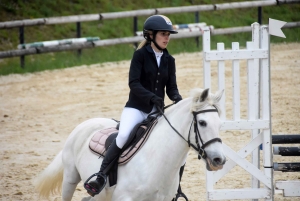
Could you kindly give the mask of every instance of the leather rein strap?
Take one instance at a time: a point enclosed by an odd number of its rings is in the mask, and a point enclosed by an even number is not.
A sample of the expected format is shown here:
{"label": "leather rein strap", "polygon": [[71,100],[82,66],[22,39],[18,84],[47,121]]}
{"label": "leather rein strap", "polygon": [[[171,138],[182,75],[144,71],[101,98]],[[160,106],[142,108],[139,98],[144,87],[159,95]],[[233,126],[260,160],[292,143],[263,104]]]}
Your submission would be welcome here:
{"label": "leather rein strap", "polygon": [[[216,109],[212,109],[202,110],[197,112],[193,112],[193,120],[191,124],[192,127],[193,121],[194,123],[194,127],[196,146],[190,142],[190,133],[191,127],[190,128],[188,138],[188,140],[187,140],[174,128],[166,117],[161,109],[162,108],[158,108],[159,112],[166,120],[170,126],[183,140],[187,142],[189,147],[193,147],[198,153],[198,159],[200,160],[201,158],[206,159],[207,157],[207,155],[204,149],[210,144],[217,141],[222,143],[222,140],[219,138],[214,138],[204,143],[201,137],[197,124],[197,120],[196,116],[201,113],[210,112],[218,112],[218,110]],[[198,138],[200,139],[202,146],[200,146]],[[166,108],[172,105],[174,104],[172,104],[165,107]]]}

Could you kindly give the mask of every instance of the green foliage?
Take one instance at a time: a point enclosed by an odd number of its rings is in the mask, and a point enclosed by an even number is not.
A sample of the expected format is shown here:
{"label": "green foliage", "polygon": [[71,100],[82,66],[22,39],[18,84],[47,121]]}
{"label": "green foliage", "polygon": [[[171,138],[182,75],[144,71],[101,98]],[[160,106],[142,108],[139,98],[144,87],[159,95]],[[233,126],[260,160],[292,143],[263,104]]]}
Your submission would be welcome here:
{"label": "green foliage", "polygon": [[[5,0],[0,2],[0,22],[16,20],[43,18],[74,15],[104,13],[145,9],[211,4],[235,2],[240,0],[215,0],[211,1],[207,0],[156,0],[152,1],[138,0],[92,0],[88,1],[82,0],[70,0],[66,1],[52,0]],[[37,55],[30,55],[25,57],[25,69],[20,68],[20,57],[8,58],[0,60],[0,75],[4,75],[12,73],[21,73],[41,71],[48,69],[56,69],[82,65],[86,65],[111,61],[130,60],[134,51],[133,44],[118,45],[101,47],[97,47],[92,49],[84,49],[79,57],[77,51],[60,52]],[[85,22],[81,23],[81,37],[99,37],[102,39],[109,39],[133,36],[133,18],[123,18],[119,19]],[[257,8],[247,8],[243,9],[236,9],[212,11],[200,12],[199,15],[200,22],[205,22],[209,25],[213,25],[216,29],[241,26],[248,26],[257,20]],[[76,37],[76,23],[54,25],[25,27],[24,31],[25,39],[25,43],[29,43],[41,41],[58,40]],[[300,7],[299,3],[290,5],[270,6],[262,8],[263,24],[267,24],[269,18],[290,22],[300,21],[300,17],[299,13]],[[184,52],[193,52],[202,50],[202,42],[201,37],[197,39],[191,38],[172,40],[168,47],[169,53],[174,54]],[[19,43],[19,28],[0,30],[0,51],[16,50]],[[221,35],[215,35],[211,37],[212,41],[212,48],[216,48],[216,42],[224,42],[226,48],[231,48],[231,42],[240,42],[240,46],[245,46],[247,41],[251,41],[251,33],[237,33],[239,34]],[[299,42],[300,38],[300,28],[295,28],[291,29],[282,29],[287,38],[271,37],[271,42]],[[178,24],[191,23],[195,22],[195,13],[167,14],[174,24]],[[138,17],[138,30],[142,30],[143,24],[148,16]]]}

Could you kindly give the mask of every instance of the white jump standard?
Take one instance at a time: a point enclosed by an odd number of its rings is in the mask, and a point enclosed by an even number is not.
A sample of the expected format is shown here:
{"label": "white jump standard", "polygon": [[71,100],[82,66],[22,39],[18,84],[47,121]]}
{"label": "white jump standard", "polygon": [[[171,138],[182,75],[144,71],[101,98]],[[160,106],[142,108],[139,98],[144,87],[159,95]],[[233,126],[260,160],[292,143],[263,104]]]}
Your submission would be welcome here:
{"label": "white jump standard", "polygon": [[[210,30],[206,28],[203,34],[203,79],[205,88],[211,88],[211,61],[217,61],[218,67],[218,90],[225,89],[225,61],[232,60],[232,109],[232,120],[226,117],[225,99],[227,97],[225,93],[220,101],[222,112],[221,118],[223,122],[221,130],[249,130],[251,133],[251,138],[237,153],[223,142],[224,151],[228,160],[223,169],[216,172],[207,172],[206,178],[207,200],[221,200],[250,199],[254,200],[261,199],[268,201],[274,201],[274,188],[273,183],[275,183],[276,189],[280,189],[284,190],[284,196],[300,196],[300,181],[288,181],[282,182],[278,181],[274,182],[273,175],[273,170],[286,171],[299,171],[300,163],[289,164],[281,163],[273,163],[272,141],[276,143],[276,141],[289,140],[282,136],[277,137],[271,133],[272,128],[271,119],[271,109],[270,98],[271,94],[270,87],[270,59],[268,26],[261,26],[257,23],[252,23],[252,42],[247,42],[246,49],[239,49],[239,43],[233,41],[231,50],[225,50],[223,43],[217,43],[217,50],[210,50]],[[214,189],[215,184],[236,165],[240,167],[250,174],[251,178],[251,188],[233,189]],[[247,118],[241,118],[241,99],[240,69],[239,60],[247,60],[247,108],[242,108],[247,111]],[[298,154],[299,148],[289,148],[284,151],[289,151],[293,150],[293,154]],[[252,163],[245,158],[252,153]],[[283,148],[278,148],[278,153],[284,154]],[[260,164],[260,155],[262,152],[263,164]],[[279,36],[283,35],[278,33],[273,29],[272,31]],[[260,154],[260,145],[262,145],[263,149]],[[300,139],[299,135],[297,136],[290,137]],[[277,153],[277,148],[275,147],[274,155]],[[276,19],[272,21],[276,23]]]}

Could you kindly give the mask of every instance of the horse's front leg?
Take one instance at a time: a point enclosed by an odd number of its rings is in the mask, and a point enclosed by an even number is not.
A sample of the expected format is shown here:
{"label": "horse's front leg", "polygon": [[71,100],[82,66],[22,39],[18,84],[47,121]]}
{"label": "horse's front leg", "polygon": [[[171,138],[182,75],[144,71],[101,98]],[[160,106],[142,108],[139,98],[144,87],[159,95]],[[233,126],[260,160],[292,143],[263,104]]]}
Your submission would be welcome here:
{"label": "horse's front leg", "polygon": [[96,199],[90,196],[86,197],[85,197],[80,201],[96,201]]}

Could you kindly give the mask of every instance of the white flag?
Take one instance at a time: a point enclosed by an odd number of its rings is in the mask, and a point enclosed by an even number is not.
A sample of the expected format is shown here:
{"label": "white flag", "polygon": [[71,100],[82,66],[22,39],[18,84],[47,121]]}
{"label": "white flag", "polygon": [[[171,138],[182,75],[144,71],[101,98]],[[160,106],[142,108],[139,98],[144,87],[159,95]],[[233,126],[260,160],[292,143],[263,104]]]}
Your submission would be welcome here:
{"label": "white flag", "polygon": [[286,37],[282,31],[281,28],[287,23],[283,21],[282,21],[269,18],[269,34],[272,35],[280,37],[286,38]]}

